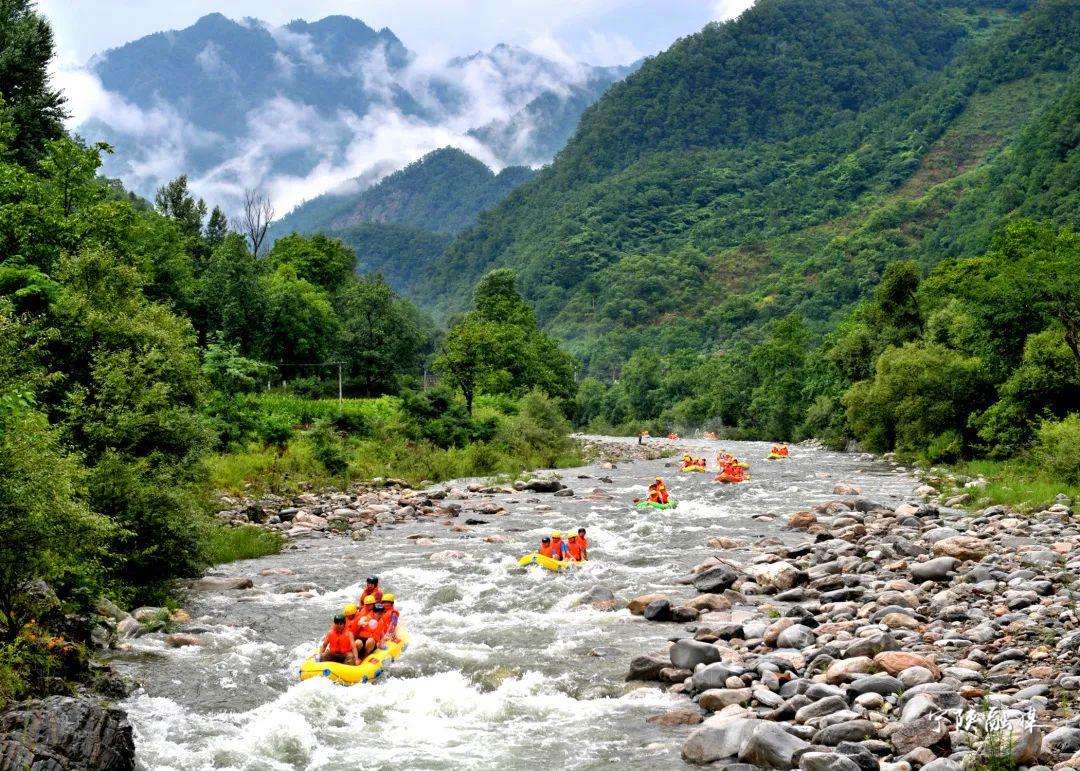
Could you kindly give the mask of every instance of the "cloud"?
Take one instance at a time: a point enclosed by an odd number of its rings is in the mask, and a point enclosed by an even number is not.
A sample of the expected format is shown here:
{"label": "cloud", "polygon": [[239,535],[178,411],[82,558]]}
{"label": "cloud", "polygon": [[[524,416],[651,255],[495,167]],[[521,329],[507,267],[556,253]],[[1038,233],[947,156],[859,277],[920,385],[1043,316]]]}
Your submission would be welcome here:
{"label": "cloud", "polygon": [[[191,188],[210,203],[235,213],[247,187],[268,191],[278,212],[285,213],[300,203],[358,178],[358,185],[368,185],[439,147],[456,146],[497,170],[507,163],[468,132],[498,120],[510,124],[522,143],[528,140],[533,126],[509,123],[529,102],[546,91],[564,95],[588,73],[553,38],[537,37],[528,49],[504,45],[484,54],[446,62],[418,55],[403,68],[390,67],[385,50],[380,47],[346,64],[329,65],[306,34],[277,29],[271,31],[281,47],[274,59],[281,95],[266,100],[249,112],[244,126],[232,137],[199,128],[183,116],[182,107],[159,103],[144,109],[105,89],[92,70],[65,68],[56,72],[56,82],[69,96],[73,125],[87,128],[92,141],[100,132],[117,146],[117,155],[109,160],[108,173],[120,176],[128,186],[145,195],[181,173],[188,173]],[[368,104],[362,114],[345,109],[318,108],[287,87],[299,68],[330,73],[362,86]],[[236,78],[212,43],[195,55],[197,66],[218,78]],[[397,107],[403,100],[421,106],[417,114]]]}
{"label": "cloud", "polygon": [[712,10],[714,20],[719,21],[726,21],[735,18],[754,4],[755,0],[714,0]]}

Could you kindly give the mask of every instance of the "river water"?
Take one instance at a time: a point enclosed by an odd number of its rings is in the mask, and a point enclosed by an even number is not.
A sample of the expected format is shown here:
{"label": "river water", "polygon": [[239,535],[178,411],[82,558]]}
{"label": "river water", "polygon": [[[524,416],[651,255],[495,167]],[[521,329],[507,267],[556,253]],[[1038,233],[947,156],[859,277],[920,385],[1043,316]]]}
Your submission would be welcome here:
{"label": "river water", "polygon": [[[720,534],[746,539],[785,535],[781,526],[791,512],[832,498],[836,481],[860,485],[865,497],[892,504],[911,494],[916,480],[890,464],[861,456],[794,447],[788,461],[766,462],[767,443],[683,441],[678,444],[712,460],[721,445],[751,462],[751,482],[733,486],[715,485],[712,473],[679,475],[662,460],[623,463],[614,471],[592,466],[559,472],[581,498],[526,494],[495,497],[512,512],[507,516],[477,516],[490,522],[456,534],[438,519],[382,528],[360,544],[342,539],[303,540],[295,551],[221,567],[221,574],[253,576],[255,588],[240,592],[194,594],[187,605],[204,645],[167,650],[159,635],[140,638],[113,662],[143,685],[124,705],[134,726],[139,763],[149,769],[503,769],[538,763],[557,768],[677,769],[681,743],[689,728],[660,728],[644,720],[680,703],[655,687],[624,683],[629,659],[684,631],[679,625],[650,623],[625,611],[602,612],[579,606],[590,586],[606,585],[620,601],[655,590],[685,597],[694,592],[670,582],[710,555],[706,540]],[[332,614],[357,595],[365,577],[374,572],[396,596],[413,642],[380,683],[347,688],[319,679],[299,683],[298,668],[327,629]],[[587,527],[592,561],[583,569],[563,575],[516,568],[517,556],[534,549],[543,533]],[[680,507],[664,512],[635,510],[631,503],[657,475],[663,476]],[[277,590],[300,581],[319,587],[309,598]],[[466,556],[445,564],[428,559],[433,552],[453,549]],[[593,488],[604,489],[613,500],[586,500]],[[288,568],[293,575],[258,576],[267,568]],[[432,537],[435,546],[422,546],[408,535]],[[509,543],[486,543],[483,537],[507,535]],[[769,512],[778,515],[772,523],[752,518]]]}

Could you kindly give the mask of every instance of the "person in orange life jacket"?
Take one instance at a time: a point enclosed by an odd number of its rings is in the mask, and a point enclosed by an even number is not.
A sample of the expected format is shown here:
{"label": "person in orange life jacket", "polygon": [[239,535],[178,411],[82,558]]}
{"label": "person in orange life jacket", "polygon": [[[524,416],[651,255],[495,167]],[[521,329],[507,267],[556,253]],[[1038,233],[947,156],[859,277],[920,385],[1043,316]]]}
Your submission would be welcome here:
{"label": "person in orange life jacket", "polygon": [[397,628],[400,616],[398,611],[395,606],[395,595],[388,593],[383,596],[384,614],[384,618],[386,622],[386,627],[384,637],[397,640]]}
{"label": "person in orange life jacket", "polygon": [[358,623],[361,625],[364,623],[374,615],[373,608],[377,601],[373,595],[370,595],[364,599],[359,611],[359,619]]}
{"label": "person in orange life jacket", "polygon": [[551,558],[560,561],[566,559],[568,548],[566,544],[562,539],[562,534],[558,531],[554,531],[551,537]]}
{"label": "person in orange life jacket", "polygon": [[355,641],[353,636],[346,627],[346,618],[342,613],[334,616],[332,627],[323,640],[316,657],[318,661],[333,662],[347,664],[355,664],[355,659],[354,653]]}
{"label": "person in orange life jacket", "polygon": [[361,618],[358,608],[355,604],[349,603],[344,607],[343,612],[346,619],[346,629],[353,635],[354,639],[358,635]]}
{"label": "person in orange life jacket", "polygon": [[669,500],[667,489],[661,478],[657,477],[656,480],[656,489],[660,503],[667,504]]}
{"label": "person in orange life jacket", "polygon": [[567,558],[573,561],[581,561],[581,548],[576,533],[572,533],[568,536],[567,551]]}
{"label": "person in orange life jacket", "polygon": [[588,542],[586,536],[586,528],[579,528],[577,532],[577,538],[582,554],[581,560],[588,560]]}
{"label": "person in orange life jacket", "polygon": [[551,557],[551,537],[542,537],[541,544],[538,553],[542,556]]}
{"label": "person in orange life jacket", "polygon": [[661,503],[657,485],[658,484],[654,483],[649,485],[648,492],[648,499],[650,502]]}
{"label": "person in orange life jacket", "polygon": [[789,455],[789,449],[786,445],[779,448],[779,453],[781,456],[788,457]]}
{"label": "person in orange life jacket", "polygon": [[365,602],[366,598],[370,596],[374,596],[376,601],[382,600],[382,590],[378,587],[379,581],[378,576],[369,576],[366,580],[366,585],[360,596],[359,601],[361,605]]}
{"label": "person in orange life jacket", "polygon": [[356,641],[357,659],[361,660],[375,651],[380,643],[384,632],[383,617],[386,608],[380,601],[373,605],[373,615],[361,622],[359,637]]}

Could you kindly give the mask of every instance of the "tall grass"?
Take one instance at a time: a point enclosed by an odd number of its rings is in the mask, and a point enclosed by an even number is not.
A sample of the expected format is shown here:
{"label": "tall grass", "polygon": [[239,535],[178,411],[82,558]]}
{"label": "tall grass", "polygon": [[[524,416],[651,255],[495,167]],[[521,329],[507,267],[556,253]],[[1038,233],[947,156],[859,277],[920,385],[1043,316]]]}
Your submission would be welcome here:
{"label": "tall grass", "polygon": [[214,524],[209,530],[205,537],[206,559],[214,565],[246,559],[251,559],[278,553],[282,545],[282,537],[277,533],[252,526],[228,527]]}
{"label": "tall grass", "polygon": [[1053,502],[1058,494],[1064,494],[1074,501],[1080,501],[1080,486],[1069,484],[1056,478],[1045,469],[1026,459],[1015,459],[1004,461],[988,460],[984,459],[965,462],[956,466],[955,471],[966,476],[984,477],[989,484],[986,488],[972,493],[980,505],[1005,504],[1021,510],[1028,510]]}

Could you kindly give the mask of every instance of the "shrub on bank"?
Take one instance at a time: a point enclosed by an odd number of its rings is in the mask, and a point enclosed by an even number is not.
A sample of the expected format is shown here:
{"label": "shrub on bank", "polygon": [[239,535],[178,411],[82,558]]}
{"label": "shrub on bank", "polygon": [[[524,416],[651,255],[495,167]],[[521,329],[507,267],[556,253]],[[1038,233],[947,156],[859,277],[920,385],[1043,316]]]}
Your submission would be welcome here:
{"label": "shrub on bank", "polygon": [[1044,421],[1038,429],[1034,455],[1039,464],[1051,474],[1071,484],[1080,484],[1080,413],[1074,413],[1059,421]]}

